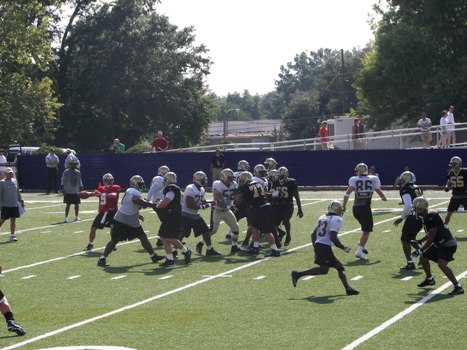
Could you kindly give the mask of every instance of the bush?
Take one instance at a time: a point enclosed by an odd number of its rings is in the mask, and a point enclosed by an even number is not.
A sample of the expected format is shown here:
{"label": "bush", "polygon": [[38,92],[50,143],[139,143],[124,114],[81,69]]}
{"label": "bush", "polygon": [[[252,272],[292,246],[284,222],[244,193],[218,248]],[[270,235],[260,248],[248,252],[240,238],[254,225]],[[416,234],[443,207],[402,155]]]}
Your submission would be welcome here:
{"label": "bush", "polygon": [[140,143],[133,146],[126,150],[126,153],[140,153],[147,152],[151,151],[151,146],[146,142],[144,143]]}

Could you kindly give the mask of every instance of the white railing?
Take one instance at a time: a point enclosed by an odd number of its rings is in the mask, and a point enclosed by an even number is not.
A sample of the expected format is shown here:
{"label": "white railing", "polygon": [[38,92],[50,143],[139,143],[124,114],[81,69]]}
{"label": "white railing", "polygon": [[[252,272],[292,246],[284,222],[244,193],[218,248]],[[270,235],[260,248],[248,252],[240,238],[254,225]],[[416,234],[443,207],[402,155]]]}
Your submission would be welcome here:
{"label": "white railing", "polygon": [[[365,132],[363,137],[353,141],[351,134],[335,136],[330,136],[331,147],[335,149],[399,149],[422,148],[423,145],[421,141],[419,128],[407,128],[403,129],[394,129],[383,131],[371,131]],[[259,151],[263,150],[267,151],[290,150],[319,150],[323,149],[319,137],[314,138],[274,142],[244,143],[214,144],[216,145],[200,146],[168,150],[168,152],[210,152],[215,151],[218,146],[221,150],[234,152],[243,151]],[[456,123],[456,129],[457,141],[467,139],[467,123]],[[440,126],[433,126],[430,131],[432,135],[432,148],[436,148],[439,143],[441,132]],[[460,147],[465,147],[467,142],[458,142],[453,146]]]}

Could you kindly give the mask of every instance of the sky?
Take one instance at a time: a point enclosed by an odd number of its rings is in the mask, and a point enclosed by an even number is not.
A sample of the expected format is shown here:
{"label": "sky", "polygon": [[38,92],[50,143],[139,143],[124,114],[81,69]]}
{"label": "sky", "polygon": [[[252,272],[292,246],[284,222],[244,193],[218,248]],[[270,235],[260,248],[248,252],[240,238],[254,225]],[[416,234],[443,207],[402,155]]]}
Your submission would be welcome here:
{"label": "sky", "polygon": [[363,48],[374,37],[368,22],[373,11],[371,6],[378,0],[238,0],[234,1],[220,0],[163,0],[156,8],[159,13],[168,16],[170,22],[181,28],[193,25],[197,44],[204,44],[209,50],[208,55],[214,63],[211,67],[211,73],[206,80],[210,90],[220,96],[225,96],[229,93],[248,91],[253,95],[257,94],[262,95],[275,89],[274,81],[278,79],[281,66],[293,61],[296,55],[306,51],[314,51],[323,48],[351,50],[353,48]]}

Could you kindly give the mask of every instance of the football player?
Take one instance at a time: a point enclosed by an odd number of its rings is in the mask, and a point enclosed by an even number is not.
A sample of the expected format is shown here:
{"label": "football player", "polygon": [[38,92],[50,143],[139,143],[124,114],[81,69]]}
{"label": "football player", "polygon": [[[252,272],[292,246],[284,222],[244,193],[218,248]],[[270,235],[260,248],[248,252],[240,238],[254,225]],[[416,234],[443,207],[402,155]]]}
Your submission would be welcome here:
{"label": "football player", "polygon": [[142,198],[141,190],[144,188],[144,181],[142,177],[138,175],[134,175],[130,180],[130,186],[126,191],[122,199],[120,207],[114,217],[114,225],[111,231],[111,239],[107,244],[102,255],[96,264],[101,267],[108,266],[106,259],[115,248],[118,242],[138,238],[142,246],[148,253],[153,262],[157,262],[165,257],[156,255],[140,223],[142,218],[139,214],[141,208],[152,207],[156,205]]}
{"label": "football player", "polygon": [[[436,282],[432,276],[430,265],[430,260],[436,262],[441,270],[452,283],[455,287],[448,295],[457,295],[464,294],[463,288],[459,283],[452,270],[448,267],[448,263],[453,260],[453,256],[457,249],[457,242],[449,230],[445,225],[441,217],[435,210],[429,209],[429,204],[427,199],[423,197],[419,197],[413,200],[413,209],[417,216],[421,218],[426,234],[425,238],[419,241],[412,241],[413,245],[416,250],[412,253],[412,257],[419,256],[426,276],[425,280],[418,284],[418,287],[434,286]],[[424,243],[422,247],[418,245]]]}
{"label": "football player", "polygon": [[340,279],[345,288],[347,295],[356,295],[360,292],[351,287],[348,283],[344,267],[340,261],[336,258],[332,250],[332,245],[343,250],[348,254],[352,248],[346,247],[339,241],[338,233],[343,225],[343,221],[342,216],[344,212],[343,205],[338,201],[332,201],[328,206],[328,213],[320,216],[311,237],[315,255],[315,263],[319,266],[303,271],[291,271],[292,286],[296,287],[298,281],[301,277],[309,275],[313,276],[318,275],[324,275],[328,273],[330,267],[334,267],[337,271]]}
{"label": "football player", "polygon": [[203,239],[196,244],[196,251],[198,254],[202,254],[202,248],[205,243],[207,247],[206,254],[208,256],[220,256],[221,254],[212,248],[211,231],[203,218],[200,214],[200,209],[206,209],[210,207],[210,205],[205,198],[205,187],[207,184],[207,177],[205,173],[201,171],[196,171],[193,176],[193,183],[187,186],[186,187],[182,197],[182,215],[181,219],[182,221],[180,239],[183,237],[189,237],[193,228],[195,237],[202,236]]}
{"label": "football player", "polygon": [[89,234],[89,241],[87,245],[83,250],[88,251],[92,250],[94,247],[93,243],[96,236],[97,229],[102,229],[109,226],[111,230],[113,226],[113,219],[118,209],[119,194],[122,188],[118,185],[114,184],[114,178],[112,174],[108,173],[103,176],[103,184],[100,184],[95,191],[90,193],[90,195],[99,197],[99,201],[98,214],[95,218],[91,226]]}
{"label": "football player", "polygon": [[291,237],[291,227],[290,220],[292,217],[294,210],[294,206],[293,199],[295,199],[298,208],[297,217],[302,218],[303,216],[297,183],[295,179],[289,177],[289,170],[285,167],[280,167],[278,170],[278,174],[277,178],[272,185],[272,208],[274,225],[278,228],[282,222],[285,228],[285,232],[283,230],[279,235],[279,239],[281,240],[285,234],[286,238],[284,244],[286,246],[290,245]]}
{"label": "football player", "polygon": [[264,166],[265,166],[268,172],[274,169],[276,169],[277,165],[277,163],[275,159],[273,158],[267,158],[264,162]]}
{"label": "football player", "polygon": [[[0,291],[0,311],[1,313],[4,317],[6,321],[7,325],[7,329],[9,332],[13,332],[17,334],[18,336],[22,336],[26,334],[26,333],[22,326],[16,323],[15,319],[14,318],[12,309],[7,299],[1,290]],[[0,275],[2,271],[2,266],[0,266]]]}
{"label": "football player", "polygon": [[[158,168],[158,172],[156,176],[152,179],[150,188],[147,195],[147,199],[155,203],[159,203],[164,197],[163,191],[164,187],[164,175],[170,171],[169,166],[163,165]],[[161,211],[155,209],[160,221],[162,222]],[[157,241],[157,246],[163,246],[162,242],[159,238]]]}
{"label": "football player", "polygon": [[369,253],[366,246],[370,233],[373,229],[373,218],[371,208],[371,201],[374,191],[380,196],[383,201],[387,200],[385,195],[379,186],[381,186],[379,178],[373,175],[368,175],[368,169],[367,165],[363,163],[359,163],[355,168],[355,175],[349,179],[349,185],[343,199],[343,209],[346,210],[346,205],[349,199],[350,194],[355,191],[355,198],[353,208],[353,215],[361,225],[362,233],[358,247],[355,254],[356,257],[362,260],[366,260],[368,258],[364,255]]}
{"label": "football player", "polygon": [[174,259],[176,255],[176,251],[174,251],[174,247],[181,250],[184,257],[185,265],[190,262],[192,252],[179,240],[179,236],[181,228],[181,200],[182,194],[180,189],[177,185],[177,175],[173,172],[167,172],[164,176],[164,182],[163,197],[162,201],[157,204],[157,211],[161,211],[162,222],[159,232],[159,236],[162,241],[166,255],[166,261],[159,265],[164,267],[174,265]]}
{"label": "football player", "polygon": [[445,188],[446,193],[452,188],[452,196],[449,203],[446,216],[444,220],[444,224],[448,225],[453,214],[453,212],[458,210],[461,204],[465,210],[467,207],[467,189],[465,181],[467,180],[467,169],[462,167],[462,159],[457,156],[451,157],[450,164],[450,168],[447,175],[447,182]]}
{"label": "football player", "polygon": [[254,168],[254,172],[252,180],[260,184],[264,189],[267,193],[268,189],[267,170],[264,165],[260,164],[256,164]]}
{"label": "football player", "polygon": [[243,172],[240,176],[240,183],[238,193],[235,198],[235,203],[247,202],[252,208],[251,217],[251,228],[253,240],[253,247],[250,252],[255,255],[259,254],[259,244],[260,232],[263,234],[270,245],[272,250],[266,256],[278,257],[281,255],[279,250],[277,247],[273,233],[273,227],[271,219],[272,211],[271,206],[266,197],[265,190],[261,184],[252,180],[252,174],[248,172]]}
{"label": "football player", "polygon": [[411,256],[411,241],[416,239],[417,234],[421,230],[423,226],[421,221],[412,210],[412,203],[414,199],[423,195],[423,190],[416,185],[415,186],[413,177],[411,171],[405,171],[400,176],[400,188],[399,192],[404,206],[401,216],[394,221],[394,225],[397,226],[404,220],[404,226],[403,224],[401,239],[403,251],[407,261],[407,265],[401,268],[401,270],[412,270],[416,268]]}

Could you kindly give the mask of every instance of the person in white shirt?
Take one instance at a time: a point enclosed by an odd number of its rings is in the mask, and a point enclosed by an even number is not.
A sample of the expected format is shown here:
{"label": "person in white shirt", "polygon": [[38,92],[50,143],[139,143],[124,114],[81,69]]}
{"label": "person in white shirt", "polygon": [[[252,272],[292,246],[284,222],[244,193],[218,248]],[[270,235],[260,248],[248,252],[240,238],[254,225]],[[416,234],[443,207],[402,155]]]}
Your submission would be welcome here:
{"label": "person in white shirt", "polygon": [[70,163],[72,160],[76,162],[77,166],[77,169],[80,170],[80,162],[74,151],[68,148],[65,152],[67,155],[64,162],[64,168],[67,169],[69,168]]}
{"label": "person in white shirt", "polygon": [[4,154],[4,150],[2,149],[0,149],[0,179],[1,181],[4,177],[5,179],[5,173],[7,165],[7,160]]}
{"label": "person in white shirt", "polygon": [[454,106],[450,106],[447,115],[447,122],[448,124],[446,128],[447,130],[447,137],[448,141],[447,143],[451,145],[455,145],[456,144],[455,125],[455,121],[453,111],[454,113]]}
{"label": "person in white shirt", "polygon": [[50,149],[49,153],[48,154],[45,159],[47,170],[47,194],[50,194],[52,190],[56,193],[58,193],[58,181],[57,183],[58,175],[58,171],[59,159],[57,155],[55,153],[54,149]]}
{"label": "person in white shirt", "polygon": [[432,125],[431,121],[427,116],[425,112],[424,111],[421,115],[421,119],[418,121],[417,125],[421,130],[421,137],[423,144],[424,148],[430,148],[431,144],[432,136],[430,132],[430,128]]}
{"label": "person in white shirt", "polygon": [[440,148],[445,148],[449,146],[449,140],[450,140],[448,136],[448,126],[447,111],[443,109],[442,114],[442,115],[440,119],[440,138],[438,146]]}

